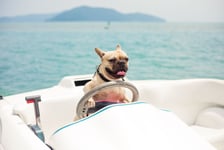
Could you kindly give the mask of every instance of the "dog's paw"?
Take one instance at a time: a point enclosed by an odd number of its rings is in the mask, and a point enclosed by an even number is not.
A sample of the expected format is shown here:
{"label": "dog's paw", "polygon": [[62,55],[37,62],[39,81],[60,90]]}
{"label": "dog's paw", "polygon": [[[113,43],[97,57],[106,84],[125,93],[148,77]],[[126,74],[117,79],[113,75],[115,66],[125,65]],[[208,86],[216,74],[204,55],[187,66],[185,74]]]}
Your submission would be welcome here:
{"label": "dog's paw", "polygon": [[86,104],[86,105],[88,108],[95,107],[95,101],[93,99],[89,99]]}
{"label": "dog's paw", "polygon": [[132,102],[132,101],[126,98],[123,100],[123,103],[128,103]]}

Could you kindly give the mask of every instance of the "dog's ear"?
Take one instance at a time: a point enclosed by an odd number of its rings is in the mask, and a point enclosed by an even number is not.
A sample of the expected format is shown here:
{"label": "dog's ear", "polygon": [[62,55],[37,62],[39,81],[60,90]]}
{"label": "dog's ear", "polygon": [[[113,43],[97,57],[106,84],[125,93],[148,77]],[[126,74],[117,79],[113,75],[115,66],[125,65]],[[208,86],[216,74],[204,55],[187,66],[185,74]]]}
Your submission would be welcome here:
{"label": "dog's ear", "polygon": [[121,47],[119,43],[116,47],[116,50],[121,50]]}
{"label": "dog's ear", "polygon": [[95,48],[95,52],[100,56],[101,59],[105,54],[106,53],[102,50],[98,48]]}

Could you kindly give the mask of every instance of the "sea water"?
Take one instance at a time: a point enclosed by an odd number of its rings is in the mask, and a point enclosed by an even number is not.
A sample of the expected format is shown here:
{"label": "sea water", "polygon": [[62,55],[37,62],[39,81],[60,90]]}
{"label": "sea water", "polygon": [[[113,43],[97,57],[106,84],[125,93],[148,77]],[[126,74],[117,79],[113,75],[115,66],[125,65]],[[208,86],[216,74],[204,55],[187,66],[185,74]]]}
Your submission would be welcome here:
{"label": "sea water", "polygon": [[53,23],[48,22],[44,23],[0,23],[0,95],[7,95],[49,87],[57,84],[64,76],[88,74],[94,74],[96,68],[100,61],[94,50],[97,47],[106,50],[114,50],[119,43],[129,56],[129,69],[127,77],[132,80],[139,80],[146,79],[150,80],[175,79],[200,78],[209,78],[224,79],[224,23],[139,23],[135,22],[131,23],[125,23],[113,22],[108,25],[106,22],[79,22]]}

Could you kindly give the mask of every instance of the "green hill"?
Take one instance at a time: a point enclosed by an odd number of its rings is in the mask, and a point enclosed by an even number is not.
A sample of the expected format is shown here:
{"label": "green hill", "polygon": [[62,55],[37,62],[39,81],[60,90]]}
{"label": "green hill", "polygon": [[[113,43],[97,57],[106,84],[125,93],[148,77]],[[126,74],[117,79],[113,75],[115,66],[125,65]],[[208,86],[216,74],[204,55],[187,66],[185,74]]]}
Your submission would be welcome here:
{"label": "green hill", "polygon": [[99,8],[83,6],[82,7],[78,7],[67,11],[65,11],[49,19],[48,21],[138,21],[157,22],[165,22],[165,20],[161,18],[155,16],[139,13],[131,13],[127,14],[121,13],[115,10],[106,8]]}

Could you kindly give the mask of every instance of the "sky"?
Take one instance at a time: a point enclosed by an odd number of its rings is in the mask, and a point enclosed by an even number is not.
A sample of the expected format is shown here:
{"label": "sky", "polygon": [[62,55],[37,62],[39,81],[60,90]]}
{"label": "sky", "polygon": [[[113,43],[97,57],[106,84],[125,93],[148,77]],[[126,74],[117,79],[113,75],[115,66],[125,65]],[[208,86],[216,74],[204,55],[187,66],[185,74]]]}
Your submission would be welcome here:
{"label": "sky", "polygon": [[123,13],[141,12],[142,13],[154,15],[165,19],[170,22],[224,22],[224,0],[0,0],[0,17],[5,16],[14,16],[32,14],[44,14],[60,12],[71,9],[75,7],[86,5],[85,6],[99,7],[112,8]]}

